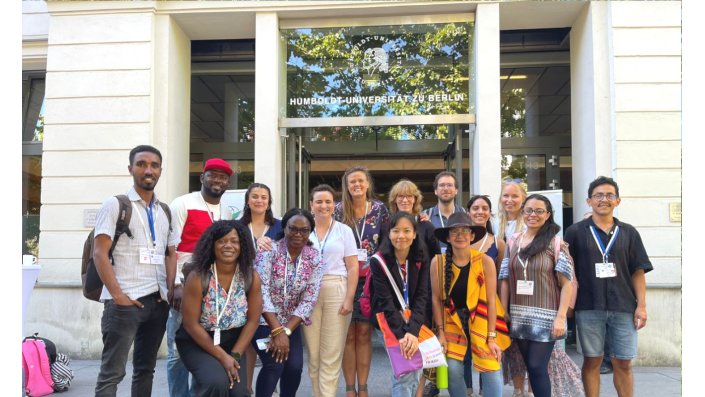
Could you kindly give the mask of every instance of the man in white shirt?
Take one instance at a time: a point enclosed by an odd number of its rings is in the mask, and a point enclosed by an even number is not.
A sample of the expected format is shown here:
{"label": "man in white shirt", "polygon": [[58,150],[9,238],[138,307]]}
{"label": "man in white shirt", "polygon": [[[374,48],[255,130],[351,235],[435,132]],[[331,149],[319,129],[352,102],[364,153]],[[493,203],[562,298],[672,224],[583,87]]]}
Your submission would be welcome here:
{"label": "man in white shirt", "polygon": [[128,353],[134,342],[131,394],[135,396],[151,396],[153,376],[158,350],[164,335],[169,307],[168,302],[172,295],[176,269],[176,255],[175,246],[179,238],[171,229],[166,209],[157,201],[154,190],[161,173],[162,154],[155,147],[141,144],[130,151],[128,169],[133,178],[134,185],[127,193],[132,209],[129,223],[130,237],[119,238],[111,255],[109,254],[119,214],[119,204],[116,197],[111,197],[104,202],[96,217],[94,249],[94,259],[97,271],[104,285],[100,300],[105,304],[101,324],[103,347],[100,370],[95,389],[95,396],[116,396],[117,386],[124,378]]}

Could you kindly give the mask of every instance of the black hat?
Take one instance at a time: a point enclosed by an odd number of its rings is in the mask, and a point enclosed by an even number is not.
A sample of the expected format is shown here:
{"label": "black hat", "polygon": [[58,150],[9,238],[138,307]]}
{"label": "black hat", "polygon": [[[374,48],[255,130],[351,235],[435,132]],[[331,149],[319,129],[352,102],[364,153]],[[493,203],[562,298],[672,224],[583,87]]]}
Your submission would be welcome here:
{"label": "black hat", "polygon": [[470,228],[474,235],[474,237],[470,244],[473,244],[483,238],[486,233],[486,228],[483,226],[472,225],[471,219],[467,213],[463,212],[456,212],[449,217],[445,227],[435,229],[434,233],[437,239],[441,242],[446,243],[448,238],[449,232],[451,228],[462,227]]}

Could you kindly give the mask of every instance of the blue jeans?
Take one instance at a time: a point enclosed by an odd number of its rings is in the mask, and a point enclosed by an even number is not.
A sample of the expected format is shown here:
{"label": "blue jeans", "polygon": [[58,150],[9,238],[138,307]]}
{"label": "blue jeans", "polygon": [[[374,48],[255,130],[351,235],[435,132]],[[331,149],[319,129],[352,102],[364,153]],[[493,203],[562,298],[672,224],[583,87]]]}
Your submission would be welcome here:
{"label": "blue jeans", "polygon": [[158,292],[137,299],[145,306],[141,309],[134,305],[124,306],[116,305],[112,299],[105,302],[101,323],[103,347],[100,370],[95,387],[95,396],[115,396],[117,392],[117,386],[122,380],[126,373],[126,365],[130,348],[134,342],[133,363],[133,372],[131,388],[131,396],[150,396],[152,392],[152,385],[158,350],[164,336],[169,308],[168,303],[160,298]]}
{"label": "blue jeans", "polygon": [[419,380],[423,370],[419,370],[402,376],[397,380],[392,373],[392,397],[413,397],[415,394],[419,385]]}
{"label": "blue jeans", "polygon": [[[467,392],[464,374],[467,367],[463,362],[454,359],[448,358],[448,375],[449,383],[448,390],[451,397],[465,397]],[[482,381],[483,391],[483,396],[488,397],[502,397],[503,379],[501,369],[500,370],[488,372],[480,372],[480,377]],[[470,349],[467,349],[467,355],[471,355]]]}
{"label": "blue jeans", "polygon": [[255,349],[262,363],[262,367],[257,378],[256,385],[256,397],[271,397],[278,383],[280,382],[280,397],[295,397],[301,380],[301,376],[303,368],[303,348],[302,333],[301,329],[304,325],[302,324],[295,329],[289,339],[289,353],[288,358],[285,362],[277,363],[274,359],[271,352],[267,352],[263,350],[259,350],[256,343],[257,339],[268,337],[271,331],[269,327],[261,324],[256,331],[251,343]]}
{"label": "blue jeans", "polygon": [[175,344],[175,335],[181,324],[182,320],[182,314],[177,310],[170,308],[166,327],[167,343],[167,378],[169,393],[169,397],[186,397],[195,396],[195,386],[193,380],[189,390],[189,373],[181,360],[180,356]]}

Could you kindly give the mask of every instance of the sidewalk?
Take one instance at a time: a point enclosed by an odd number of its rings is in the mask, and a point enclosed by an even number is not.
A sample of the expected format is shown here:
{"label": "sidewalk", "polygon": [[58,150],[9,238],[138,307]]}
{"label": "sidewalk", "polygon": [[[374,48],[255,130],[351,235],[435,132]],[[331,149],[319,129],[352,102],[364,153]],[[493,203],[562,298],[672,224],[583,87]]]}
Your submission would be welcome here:
{"label": "sidewalk", "polygon": [[[634,396],[641,397],[660,397],[681,396],[681,367],[634,367]],[[371,372],[368,384],[370,397],[387,397],[391,395],[391,368],[383,346],[375,337]],[[93,395],[95,382],[100,366],[100,360],[73,360],[70,365],[74,372],[75,377],[69,390],[59,395],[65,397],[83,397]],[[166,375],[166,359],[159,359],[157,363],[152,396],[161,397],[168,397],[168,390]],[[601,397],[618,397],[612,384],[612,374],[601,375]],[[303,373],[297,396],[311,396],[311,386],[307,370],[307,360],[305,356]],[[123,381],[118,387],[117,397],[130,397],[130,389],[131,365],[128,364],[127,375]],[[580,367],[583,358],[575,351],[574,347],[568,347],[568,353]],[[345,384],[341,373],[337,397],[345,397]],[[503,397],[510,397],[512,393],[511,385],[505,385]],[[479,384],[477,373],[474,374],[475,393]],[[445,390],[439,395],[447,397],[449,393]],[[255,370],[255,381],[260,368],[258,366]]]}

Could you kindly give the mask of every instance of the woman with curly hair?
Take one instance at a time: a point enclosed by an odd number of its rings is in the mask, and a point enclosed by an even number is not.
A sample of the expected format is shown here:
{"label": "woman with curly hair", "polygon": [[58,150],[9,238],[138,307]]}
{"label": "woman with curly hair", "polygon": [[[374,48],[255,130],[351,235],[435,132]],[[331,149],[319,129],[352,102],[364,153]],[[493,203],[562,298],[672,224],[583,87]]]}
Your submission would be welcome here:
{"label": "woman with curly hair", "polygon": [[246,384],[240,381],[245,375],[245,366],[241,365],[242,355],[249,344],[256,330],[262,310],[262,302],[259,277],[252,265],[255,255],[248,228],[235,220],[219,220],[209,227],[200,238],[194,252],[192,266],[185,283],[182,307],[183,319],[181,327],[177,332],[175,340],[182,361],[196,381],[196,392],[198,396],[247,396]]}
{"label": "woman with curly hair", "polygon": [[[464,376],[467,365],[472,365],[480,374],[484,397],[501,397],[502,391],[501,359],[503,350],[509,345],[503,307],[497,302],[495,266],[490,257],[472,248],[471,245],[482,239],[487,234],[484,226],[474,225],[467,213],[458,212],[451,215],[446,226],[435,230],[435,234],[438,239],[448,243],[445,255],[438,255],[431,261],[431,284],[433,292],[433,313],[434,321],[438,326],[438,338],[447,354],[449,384],[448,389],[451,397],[474,395],[472,390],[467,391]],[[472,361],[466,358],[472,355]]]}

